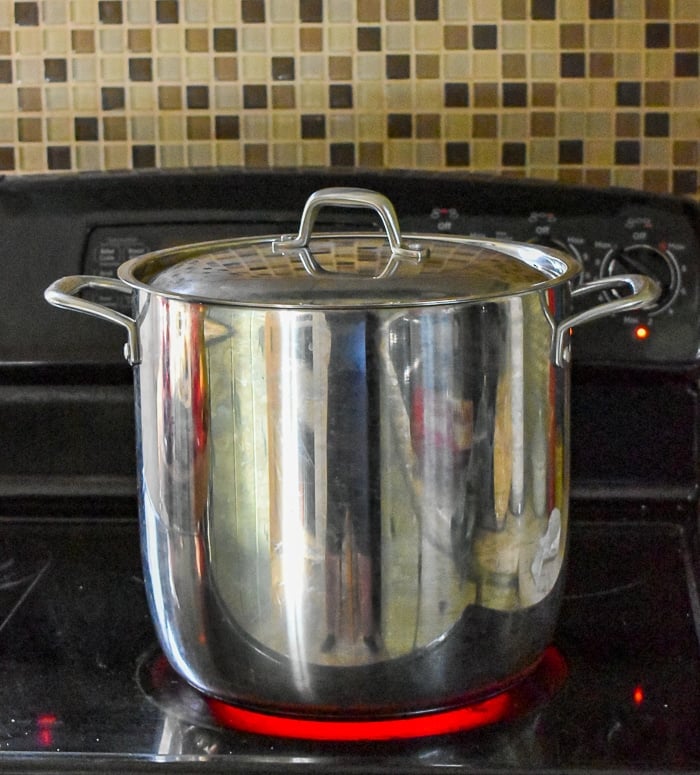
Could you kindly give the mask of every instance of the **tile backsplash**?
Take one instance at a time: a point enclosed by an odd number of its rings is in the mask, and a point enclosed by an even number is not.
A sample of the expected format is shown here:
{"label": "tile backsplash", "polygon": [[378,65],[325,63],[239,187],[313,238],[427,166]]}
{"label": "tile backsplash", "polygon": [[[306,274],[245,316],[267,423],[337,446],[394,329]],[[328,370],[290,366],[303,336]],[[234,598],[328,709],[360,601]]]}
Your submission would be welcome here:
{"label": "tile backsplash", "polygon": [[225,165],[391,167],[488,172],[605,185],[613,184],[697,196],[700,135],[700,0],[42,0],[22,2],[0,0],[0,171],[6,174],[65,171]]}

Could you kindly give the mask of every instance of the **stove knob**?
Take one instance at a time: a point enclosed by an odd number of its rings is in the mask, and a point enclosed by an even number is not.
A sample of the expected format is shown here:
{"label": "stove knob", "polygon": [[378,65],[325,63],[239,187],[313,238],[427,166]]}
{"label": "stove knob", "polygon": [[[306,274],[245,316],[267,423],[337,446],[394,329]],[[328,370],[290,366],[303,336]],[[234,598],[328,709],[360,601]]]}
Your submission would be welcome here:
{"label": "stove knob", "polygon": [[[604,257],[601,268],[601,276],[605,277],[620,274],[641,274],[646,275],[657,281],[661,288],[661,294],[651,314],[656,314],[670,307],[679,291],[680,283],[680,271],[674,257],[669,253],[645,244],[635,244],[621,250],[613,249]],[[620,297],[616,290],[605,292],[612,298]]]}

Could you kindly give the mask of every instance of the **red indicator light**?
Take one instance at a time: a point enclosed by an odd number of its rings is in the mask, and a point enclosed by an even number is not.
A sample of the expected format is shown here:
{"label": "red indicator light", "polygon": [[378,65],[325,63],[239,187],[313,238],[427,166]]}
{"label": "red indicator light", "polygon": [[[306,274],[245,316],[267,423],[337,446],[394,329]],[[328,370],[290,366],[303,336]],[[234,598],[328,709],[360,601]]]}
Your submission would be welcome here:
{"label": "red indicator light", "polygon": [[637,325],[634,330],[634,335],[637,340],[643,341],[649,338],[650,332],[649,328],[644,325]]}
{"label": "red indicator light", "polygon": [[57,722],[57,718],[55,715],[46,713],[39,716],[36,721],[37,727],[36,739],[40,747],[45,748],[52,747],[54,743],[53,729]]}
{"label": "red indicator light", "polygon": [[641,705],[644,700],[644,695],[643,688],[639,685],[634,688],[633,695],[633,700],[636,706]]}

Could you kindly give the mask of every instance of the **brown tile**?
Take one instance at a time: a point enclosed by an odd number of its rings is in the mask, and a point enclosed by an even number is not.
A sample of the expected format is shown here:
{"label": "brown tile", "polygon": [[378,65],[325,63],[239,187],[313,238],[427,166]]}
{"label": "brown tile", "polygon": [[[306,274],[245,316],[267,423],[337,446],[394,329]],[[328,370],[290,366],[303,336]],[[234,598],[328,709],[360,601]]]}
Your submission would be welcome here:
{"label": "brown tile", "polygon": [[157,159],[156,148],[154,145],[134,145],[132,149],[132,164],[135,169],[146,168],[155,168]]}
{"label": "brown tile", "polygon": [[530,0],[531,6],[531,18],[534,20],[551,20],[556,19],[556,0]]}
{"label": "brown tile", "polygon": [[700,74],[700,58],[697,52],[684,52],[674,52],[674,76],[678,78],[697,78]]}
{"label": "brown tile", "polygon": [[353,61],[351,56],[329,56],[328,61],[329,79],[335,81],[351,80],[353,76]]}
{"label": "brown tile", "polygon": [[300,27],[299,32],[299,46],[302,51],[323,51],[323,31],[321,27]]}
{"label": "brown tile", "polygon": [[323,4],[322,0],[300,0],[299,5],[299,15],[301,23],[319,23],[323,22]]}
{"label": "brown tile", "polygon": [[43,138],[42,133],[42,120],[39,118],[17,118],[18,132],[18,138],[20,142],[41,142]]}
{"label": "brown tile", "polygon": [[668,170],[650,170],[648,169],[643,171],[643,190],[659,193],[663,193],[669,191],[669,174]]}
{"label": "brown tile", "polygon": [[329,87],[329,107],[332,109],[348,109],[353,107],[353,86],[350,84],[331,84]]}
{"label": "brown tile", "polygon": [[47,148],[47,166],[49,170],[67,170],[71,169],[71,151],[69,146],[51,146]]}
{"label": "brown tile", "polygon": [[614,54],[606,52],[593,52],[589,54],[589,76],[593,78],[613,78],[615,74],[615,65]]}
{"label": "brown tile", "polygon": [[209,109],[209,88],[205,85],[188,85],[186,88],[186,105],[188,109]]}
{"label": "brown tile", "polygon": [[480,108],[490,107],[495,108],[499,106],[499,95],[498,84],[494,83],[474,83],[474,106]]}
{"label": "brown tile", "polygon": [[494,114],[474,114],[472,120],[472,135],[475,139],[494,138],[498,137],[498,117]]}
{"label": "brown tile", "polygon": [[234,115],[226,115],[224,116],[215,116],[215,137],[219,140],[236,140],[240,139],[240,126],[239,117]]}
{"label": "brown tile", "polygon": [[355,147],[353,143],[347,142],[341,143],[331,143],[329,149],[329,158],[331,167],[346,167],[351,168],[356,166],[355,157]]}
{"label": "brown tile", "polygon": [[[470,101],[469,84],[465,83],[445,83],[443,86],[443,103],[445,108],[452,108],[469,107]],[[496,100],[499,98],[496,95]]]}
{"label": "brown tile", "polygon": [[504,78],[518,79],[527,77],[527,62],[525,54],[515,53],[501,54],[501,73]]}
{"label": "brown tile", "polygon": [[273,84],[271,87],[272,109],[293,109],[296,105],[296,91],[294,86],[290,84]]}
{"label": "brown tile", "polygon": [[449,141],[445,143],[445,163],[447,167],[468,167],[471,163],[471,148],[469,142],[459,141]]}
{"label": "brown tile", "polygon": [[361,23],[374,22],[379,22],[381,19],[381,5],[380,0],[357,0],[356,5],[356,20]]}
{"label": "brown tile", "polygon": [[645,0],[645,17],[648,19],[670,19],[670,0]]}
{"label": "brown tile", "polygon": [[441,124],[441,116],[438,114],[418,114],[416,117],[416,137],[419,139],[435,139],[440,138],[442,133]]}
{"label": "brown tile", "polygon": [[501,15],[503,20],[523,20],[527,19],[527,5],[526,0],[501,0]]}
{"label": "brown tile", "polygon": [[657,23],[647,23],[645,26],[645,47],[653,49],[666,48],[670,48],[671,30],[671,25],[668,23]]}
{"label": "brown tile", "polygon": [[260,143],[258,144],[244,144],[244,163],[246,167],[257,168],[269,167],[268,150],[268,145]]}
{"label": "brown tile", "polygon": [[390,139],[410,139],[413,135],[413,120],[411,114],[393,114],[391,113],[387,115],[387,137]]}
{"label": "brown tile", "polygon": [[0,170],[5,170],[9,172],[15,168],[15,148],[0,148]]}
{"label": "brown tile", "polygon": [[411,60],[409,55],[395,54],[386,56],[385,64],[386,68],[386,77],[389,79],[407,79],[411,77]]}
{"label": "brown tile", "polygon": [[318,114],[301,115],[301,135],[302,139],[324,139],[326,136],[326,119],[324,115]]}
{"label": "brown tile", "polygon": [[295,61],[294,57],[277,57],[273,56],[271,60],[271,73],[273,81],[291,81],[295,79]]}
{"label": "brown tile", "polygon": [[523,82],[508,82],[502,84],[502,102],[504,107],[509,108],[522,108],[527,107],[528,102],[527,95],[527,84]]}
{"label": "brown tile", "polygon": [[584,181],[584,174],[583,170],[575,168],[568,167],[558,170],[557,177],[560,182],[569,185],[581,185]]}
{"label": "brown tile", "polygon": [[0,30],[0,55],[4,56],[12,54],[11,39],[11,35],[9,30]]}
{"label": "brown tile", "polygon": [[265,14],[265,5],[264,0],[241,0],[241,18],[244,23],[264,23],[266,19]]}
{"label": "brown tile", "polygon": [[472,43],[474,48],[478,50],[494,50],[498,48],[498,27],[494,24],[477,24],[472,26]]}
{"label": "brown tile", "polygon": [[156,21],[160,24],[177,24],[179,20],[178,0],[156,0]]}
{"label": "brown tile", "polygon": [[438,0],[414,0],[414,5],[415,19],[418,21],[435,21],[439,19],[439,4]]}
{"label": "brown tile", "polygon": [[99,21],[103,24],[123,24],[123,10],[121,0],[100,0],[98,3],[98,9]]}
{"label": "brown tile", "polygon": [[666,107],[671,105],[671,94],[670,83],[667,81],[651,81],[644,84],[644,104],[648,107]]}
{"label": "brown tile", "polygon": [[127,140],[127,124],[126,117],[122,116],[105,116],[102,120],[103,137],[105,141],[123,141]]}
{"label": "brown tile", "polygon": [[697,196],[699,183],[697,170],[674,170],[672,177],[672,193],[679,195],[686,195]]}
{"label": "brown tile", "polygon": [[267,108],[267,87],[263,84],[245,84],[243,87],[243,105],[245,109],[262,109]]}
{"label": "brown tile", "polygon": [[700,155],[699,142],[694,140],[676,141],[673,144],[673,155],[672,160],[674,165],[685,166],[697,166],[700,162]]}
{"label": "brown tile", "polygon": [[696,23],[680,23],[674,25],[673,31],[674,33],[674,44],[676,48],[685,49],[697,49],[700,44],[700,24]]}
{"label": "brown tile", "polygon": [[440,76],[440,59],[439,55],[425,54],[419,54],[415,56],[416,77],[422,79],[438,79]]}
{"label": "brown tile", "polygon": [[583,49],[585,46],[585,26],[581,24],[566,23],[568,24],[561,24],[559,31],[560,47],[563,49],[572,50]]}
{"label": "brown tile", "polygon": [[130,58],[128,62],[129,78],[131,81],[138,82],[143,82],[152,81],[152,60],[149,58]]}
{"label": "brown tile", "polygon": [[151,35],[151,31],[142,29],[130,29],[127,34],[127,44],[131,52],[139,54],[147,54],[152,50]]}
{"label": "brown tile", "polygon": [[582,140],[568,139],[570,140],[560,140],[558,144],[558,163],[562,165],[581,165],[584,160],[584,144]]}
{"label": "brown tile", "polygon": [[71,48],[76,53],[95,53],[95,31],[91,29],[75,29],[71,31]]}
{"label": "brown tile", "polygon": [[359,142],[359,165],[363,167],[377,168],[384,166],[384,151],[382,143],[374,142]]}
{"label": "brown tile", "polygon": [[183,105],[182,98],[182,91],[180,86],[170,85],[163,85],[158,87],[158,105],[161,110],[181,110]]}
{"label": "brown tile", "polygon": [[531,98],[533,107],[552,107],[556,106],[557,98],[557,88],[555,83],[549,82],[535,82],[531,84]]}
{"label": "brown tile", "polygon": [[214,62],[214,76],[216,80],[224,82],[229,81],[234,81],[238,80],[238,63],[236,57],[215,57]]}
{"label": "brown tile", "polygon": [[187,116],[186,127],[188,140],[206,140],[211,139],[211,122],[210,117],[205,115],[199,116]]}
{"label": "brown tile", "polygon": [[125,108],[125,91],[124,87],[101,87],[101,101],[102,109],[106,111],[115,110],[121,110]]}
{"label": "brown tile", "polygon": [[222,53],[227,52],[237,52],[237,28],[215,28],[213,32],[213,39],[214,51]]}
{"label": "brown tile", "polygon": [[44,77],[47,82],[65,82],[67,79],[67,60],[62,58],[52,58],[44,60]]}
{"label": "brown tile", "polygon": [[615,123],[615,137],[622,138],[639,137],[641,130],[641,125],[639,113],[627,113],[617,113]]}
{"label": "brown tile", "polygon": [[357,47],[359,51],[381,51],[381,27],[358,27],[356,34]]}
{"label": "brown tile", "polygon": [[209,49],[209,38],[207,29],[197,28],[190,28],[185,30],[185,47],[187,51],[195,53],[198,52],[207,52]]}
{"label": "brown tile", "polygon": [[38,87],[21,87],[17,88],[18,107],[20,111],[38,111],[42,109],[42,100],[41,89]]}
{"label": "brown tile", "polygon": [[14,19],[16,25],[23,26],[38,26],[39,22],[39,2],[14,2]]}
{"label": "brown tile", "polygon": [[445,25],[443,32],[443,44],[446,50],[463,50],[469,48],[469,28],[465,25]]}
{"label": "brown tile", "polygon": [[98,119],[94,117],[76,117],[74,120],[74,132],[75,140],[79,142],[88,141],[97,141],[99,138],[99,130]]}
{"label": "brown tile", "polygon": [[386,0],[385,12],[387,21],[408,21],[411,17],[410,5],[409,0]]}
{"label": "brown tile", "polygon": [[584,182],[588,185],[602,187],[608,187],[611,183],[611,173],[609,169],[591,168],[587,168],[584,172]]}
{"label": "brown tile", "polygon": [[4,84],[12,83],[13,78],[13,74],[12,61],[9,59],[0,60],[0,83],[6,83]]}
{"label": "brown tile", "polygon": [[554,137],[556,134],[556,113],[552,112],[538,111],[533,111],[530,116],[530,134],[534,137]]}

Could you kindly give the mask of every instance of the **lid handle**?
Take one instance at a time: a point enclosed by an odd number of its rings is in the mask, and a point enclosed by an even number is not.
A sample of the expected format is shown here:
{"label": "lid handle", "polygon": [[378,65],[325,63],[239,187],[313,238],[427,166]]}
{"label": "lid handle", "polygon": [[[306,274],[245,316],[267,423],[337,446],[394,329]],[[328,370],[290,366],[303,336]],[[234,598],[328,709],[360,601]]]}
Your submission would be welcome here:
{"label": "lid handle", "polygon": [[377,278],[385,277],[393,273],[399,260],[417,264],[427,258],[429,252],[427,248],[416,246],[408,246],[403,243],[395,210],[389,199],[375,191],[359,188],[326,188],[315,192],[308,198],[301,216],[299,230],[296,237],[286,236],[274,241],[272,245],[273,250],[300,250],[305,269],[311,274],[327,273],[307,250],[315,220],[321,208],[328,206],[360,208],[373,209],[381,218],[391,250],[391,256],[387,265]]}

